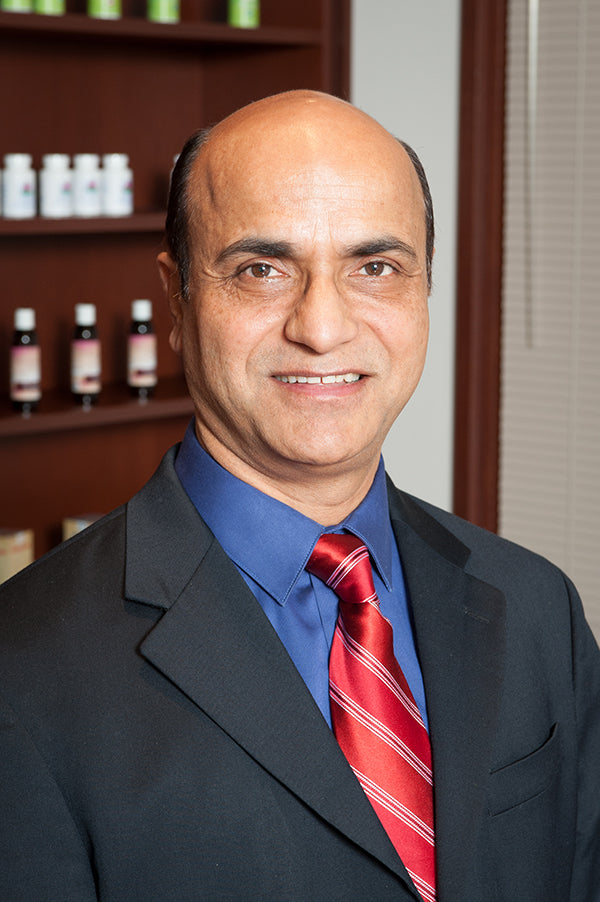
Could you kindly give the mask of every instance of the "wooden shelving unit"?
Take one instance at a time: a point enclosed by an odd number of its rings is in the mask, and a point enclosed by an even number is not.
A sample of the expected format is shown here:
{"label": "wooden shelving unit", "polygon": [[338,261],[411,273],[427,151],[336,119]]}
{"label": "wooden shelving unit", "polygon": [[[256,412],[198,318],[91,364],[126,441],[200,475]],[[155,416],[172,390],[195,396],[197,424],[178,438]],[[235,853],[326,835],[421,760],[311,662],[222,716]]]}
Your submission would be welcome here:
{"label": "wooden shelving unit", "polygon": [[[109,511],[136,491],[157,466],[164,451],[181,436],[192,411],[177,359],[168,346],[169,319],[154,260],[162,245],[167,187],[172,160],[191,131],[216,121],[243,104],[275,92],[297,88],[314,88],[347,97],[349,74],[349,0],[262,0],[260,28],[240,29],[228,27],[224,0],[182,0],[182,22],[174,26],[147,22],[138,0],[124,0],[123,18],[111,21],[88,18],[80,0],[69,0],[65,16],[0,13],[0,81],[4,87],[3,128],[0,153],[30,152],[38,170],[44,153],[128,152],[134,173],[135,214],[124,219],[0,220],[0,389],[0,527],[34,527],[37,556],[58,543],[63,516]],[[8,396],[8,360],[14,308],[29,305],[36,309],[43,364],[43,397],[39,410],[26,419],[12,411]],[[95,302],[103,348],[103,391],[98,405],[87,413],[73,406],[69,391],[69,348],[75,302]],[[155,397],[144,405],[130,399],[125,384],[125,350],[131,300],[140,297],[152,298],[159,344],[159,384]]]}

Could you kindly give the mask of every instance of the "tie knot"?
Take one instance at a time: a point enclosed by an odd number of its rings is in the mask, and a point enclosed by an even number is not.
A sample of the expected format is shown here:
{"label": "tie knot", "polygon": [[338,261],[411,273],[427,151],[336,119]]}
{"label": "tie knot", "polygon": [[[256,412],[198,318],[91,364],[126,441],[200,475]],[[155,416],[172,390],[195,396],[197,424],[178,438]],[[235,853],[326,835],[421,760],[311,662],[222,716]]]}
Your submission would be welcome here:
{"label": "tie knot", "polygon": [[368,601],[376,604],[377,598],[375,591],[368,549],[360,539],[350,534],[324,534],[319,539],[305,568],[324,581],[338,596],[343,602],[360,603]]}

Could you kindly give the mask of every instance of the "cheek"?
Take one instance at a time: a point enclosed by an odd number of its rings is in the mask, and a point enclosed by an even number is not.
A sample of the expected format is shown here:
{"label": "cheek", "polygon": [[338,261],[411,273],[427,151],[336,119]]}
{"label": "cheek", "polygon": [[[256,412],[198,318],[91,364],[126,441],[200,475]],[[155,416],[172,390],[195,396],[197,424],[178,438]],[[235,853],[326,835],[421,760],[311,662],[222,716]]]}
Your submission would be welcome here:
{"label": "cheek", "polygon": [[215,308],[201,310],[191,326],[191,337],[188,349],[188,365],[194,369],[206,383],[212,384],[217,380],[223,387],[229,383],[241,389],[253,371],[259,368],[261,359],[268,357],[269,335],[267,324],[258,317],[252,316],[246,312],[242,315],[236,315],[236,311],[223,309],[224,300],[216,311]]}
{"label": "cheek", "polygon": [[429,331],[429,320],[427,306],[405,312],[402,317],[391,316],[379,324],[378,333],[381,341],[385,346],[392,368],[404,371],[421,371],[427,350]]}

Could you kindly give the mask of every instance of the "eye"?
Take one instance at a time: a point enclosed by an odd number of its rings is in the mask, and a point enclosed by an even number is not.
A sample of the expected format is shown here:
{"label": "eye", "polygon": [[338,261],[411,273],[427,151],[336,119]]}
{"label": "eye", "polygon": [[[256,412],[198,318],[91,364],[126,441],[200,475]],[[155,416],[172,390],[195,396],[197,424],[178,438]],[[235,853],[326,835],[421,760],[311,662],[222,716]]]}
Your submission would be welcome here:
{"label": "eye", "polygon": [[252,277],[258,279],[266,279],[278,273],[274,266],[265,262],[257,262],[259,263],[254,263],[247,267],[243,271]]}
{"label": "eye", "polygon": [[360,267],[359,272],[371,277],[377,277],[390,274],[395,271],[391,265],[383,261],[377,260],[372,260]]}

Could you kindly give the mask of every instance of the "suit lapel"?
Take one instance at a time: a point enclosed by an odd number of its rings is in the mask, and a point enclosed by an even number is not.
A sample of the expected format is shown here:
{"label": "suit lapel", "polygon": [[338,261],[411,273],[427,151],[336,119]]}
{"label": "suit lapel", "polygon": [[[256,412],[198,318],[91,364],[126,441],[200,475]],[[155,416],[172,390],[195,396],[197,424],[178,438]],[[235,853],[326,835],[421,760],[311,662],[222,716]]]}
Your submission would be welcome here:
{"label": "suit lapel", "polygon": [[476,834],[485,811],[485,792],[489,775],[490,750],[493,738],[502,677],[504,649],[504,596],[496,588],[471,576],[463,568],[470,551],[415,502],[393,491],[391,510],[414,618],[416,640],[426,692],[434,766],[438,880],[438,895],[447,902],[458,902],[465,897],[471,858],[476,847]]}
{"label": "suit lapel", "polygon": [[[327,821],[409,883],[406,871],[293,663],[248,587],[196,512],[170,468],[164,464],[155,478],[128,504],[126,592],[129,599],[167,609],[140,647],[143,655],[164,674],[264,768]],[[157,515],[161,522],[162,544],[155,540]]]}

